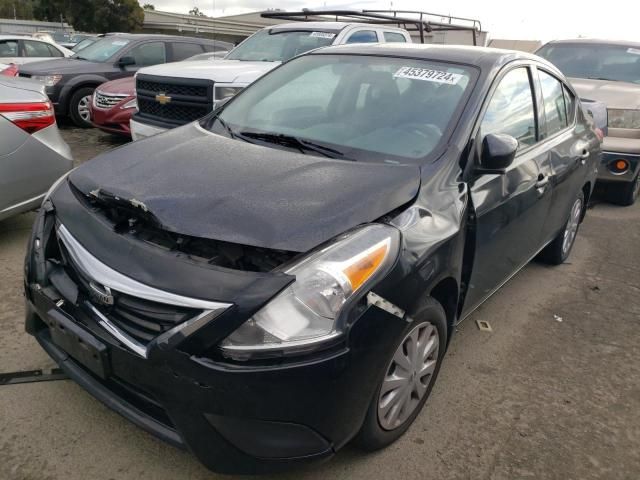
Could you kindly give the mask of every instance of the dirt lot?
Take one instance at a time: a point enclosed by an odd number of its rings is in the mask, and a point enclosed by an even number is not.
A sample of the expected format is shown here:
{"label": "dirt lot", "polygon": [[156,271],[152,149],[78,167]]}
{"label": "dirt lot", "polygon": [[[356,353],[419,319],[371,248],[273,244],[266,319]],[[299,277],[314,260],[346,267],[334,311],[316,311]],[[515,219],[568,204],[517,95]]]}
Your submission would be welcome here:
{"label": "dirt lot", "polygon": [[[328,463],[280,477],[290,479],[520,479],[639,479],[640,471],[640,205],[627,209],[598,203],[589,211],[569,263],[553,269],[533,262],[461,326],[452,343],[437,384],[426,407],[406,436],[385,451],[366,455],[348,448]],[[0,479],[130,479],[143,480],[216,479],[189,455],[157,441],[99,403],[71,381],[59,381],[0,387]],[[52,362],[23,329],[22,261],[33,214],[26,214],[0,223],[0,372],[52,367]],[[109,135],[66,128],[63,133],[79,162],[121,143]],[[475,320],[488,320],[494,330],[490,333],[477,330]]]}

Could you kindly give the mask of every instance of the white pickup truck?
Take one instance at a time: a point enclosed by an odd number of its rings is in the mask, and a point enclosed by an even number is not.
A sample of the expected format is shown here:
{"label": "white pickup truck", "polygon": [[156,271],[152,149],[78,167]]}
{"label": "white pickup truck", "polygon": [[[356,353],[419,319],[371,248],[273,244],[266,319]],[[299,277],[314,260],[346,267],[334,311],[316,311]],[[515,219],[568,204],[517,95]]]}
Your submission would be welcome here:
{"label": "white pickup truck", "polygon": [[407,30],[386,25],[323,21],[319,22],[299,22],[276,25],[265,28],[246,39],[222,60],[186,61],[153,66],[139,70],[136,76],[136,88],[138,111],[130,121],[132,139],[138,140],[193,121],[211,112],[219,101],[229,98],[266,73],[292,57],[316,48],[331,45],[357,43],[412,42]]}

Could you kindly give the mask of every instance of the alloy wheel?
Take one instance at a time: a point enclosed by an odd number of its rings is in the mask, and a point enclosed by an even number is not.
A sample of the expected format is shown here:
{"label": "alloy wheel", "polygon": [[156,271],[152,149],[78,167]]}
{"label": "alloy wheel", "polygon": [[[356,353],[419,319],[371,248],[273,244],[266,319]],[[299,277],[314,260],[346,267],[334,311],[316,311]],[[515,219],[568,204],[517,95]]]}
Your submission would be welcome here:
{"label": "alloy wheel", "polygon": [[381,388],[378,401],[378,420],[381,427],[386,430],[393,430],[401,426],[411,415],[416,409],[427,392],[438,362],[439,338],[437,328],[429,322],[423,322],[412,329],[403,340],[397,349],[387,369]]}
{"label": "alloy wheel", "polygon": [[580,218],[582,213],[582,199],[578,198],[573,205],[570,216],[565,228],[562,247],[563,254],[566,255],[570,250],[574,242],[580,222]]}
{"label": "alloy wheel", "polygon": [[91,95],[87,95],[89,96],[82,97],[78,103],[78,114],[84,121],[89,122],[90,120],[90,110],[89,108],[91,99]]}

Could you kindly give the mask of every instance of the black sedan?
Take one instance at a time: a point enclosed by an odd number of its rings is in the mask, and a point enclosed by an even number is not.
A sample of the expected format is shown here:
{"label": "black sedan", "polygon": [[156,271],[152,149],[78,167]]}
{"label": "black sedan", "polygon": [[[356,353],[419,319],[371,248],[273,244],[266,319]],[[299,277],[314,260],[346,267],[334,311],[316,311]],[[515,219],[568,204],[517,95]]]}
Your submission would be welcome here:
{"label": "black sedan", "polygon": [[107,153],[80,167],[51,189],[36,220],[26,262],[27,329],[72,378],[113,409],[160,438],[189,450],[211,469],[223,472],[266,472],[329,457],[352,440],[367,450],[391,444],[409,428],[430,394],[455,327],[535,256],[560,265],[569,255],[592,192],[601,143],[572,88],[558,70],[540,58],[526,54],[480,48],[384,45],[331,47],[300,56],[272,71],[203,120]]}

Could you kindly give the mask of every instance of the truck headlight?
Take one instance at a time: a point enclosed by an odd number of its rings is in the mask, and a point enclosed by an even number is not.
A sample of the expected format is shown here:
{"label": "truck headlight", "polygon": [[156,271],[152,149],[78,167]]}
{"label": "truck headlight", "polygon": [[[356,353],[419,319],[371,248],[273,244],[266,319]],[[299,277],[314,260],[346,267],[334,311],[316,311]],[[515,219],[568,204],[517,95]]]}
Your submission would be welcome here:
{"label": "truck headlight", "polygon": [[214,99],[217,101],[226,99],[234,96],[241,91],[245,87],[216,86],[214,89]]}
{"label": "truck headlight", "polygon": [[640,129],[640,110],[622,109],[608,109],[608,126],[611,128],[636,129]]}
{"label": "truck headlight", "polygon": [[46,86],[50,87],[55,85],[61,80],[62,76],[62,75],[58,74],[54,74],[52,75],[33,75],[31,78],[42,83]]}
{"label": "truck headlight", "polygon": [[396,228],[374,223],[339,237],[328,245],[312,253],[285,271],[297,279],[220,344],[223,355],[239,360],[245,360],[254,353],[276,351],[284,353],[305,350],[335,338],[343,333],[345,326],[341,314],[345,306],[362,295],[392,268],[397,258],[400,242],[400,233]]}

